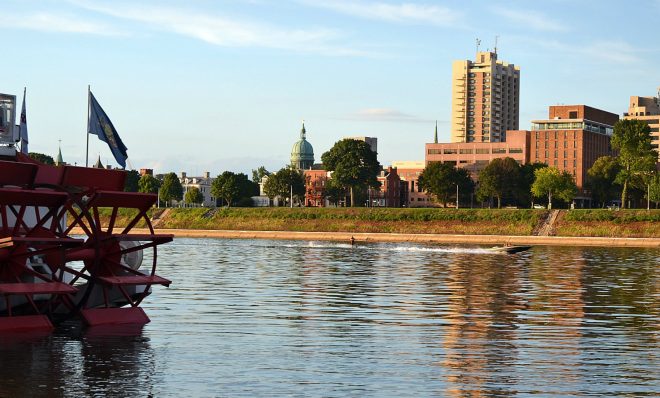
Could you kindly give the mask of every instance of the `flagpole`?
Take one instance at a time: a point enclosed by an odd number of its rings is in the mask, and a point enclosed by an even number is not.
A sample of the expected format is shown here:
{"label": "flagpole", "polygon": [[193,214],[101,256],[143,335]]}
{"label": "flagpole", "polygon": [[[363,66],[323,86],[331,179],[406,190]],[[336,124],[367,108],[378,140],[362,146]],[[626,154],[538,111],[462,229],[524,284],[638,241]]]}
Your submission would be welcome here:
{"label": "flagpole", "polygon": [[21,115],[21,121],[19,124],[19,134],[20,144],[21,153],[25,153],[27,156],[27,151],[26,153],[23,147],[24,147],[24,142],[23,138],[25,133],[22,130],[23,125],[22,120],[23,112],[25,112],[26,91],[26,87],[24,87],[24,93],[22,106]]}
{"label": "flagpole", "polygon": [[86,141],[86,160],[85,167],[89,167],[88,164],[89,142],[89,132],[90,112],[90,101],[91,89],[89,84],[88,86],[88,107],[87,120]]}

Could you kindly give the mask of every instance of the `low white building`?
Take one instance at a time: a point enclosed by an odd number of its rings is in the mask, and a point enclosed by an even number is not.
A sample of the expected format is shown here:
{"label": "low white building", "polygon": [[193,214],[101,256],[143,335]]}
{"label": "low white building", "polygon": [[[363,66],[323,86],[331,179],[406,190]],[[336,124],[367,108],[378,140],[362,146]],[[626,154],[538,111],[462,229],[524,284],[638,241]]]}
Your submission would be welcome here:
{"label": "low white building", "polygon": [[214,180],[215,179],[210,177],[210,172],[205,172],[202,177],[190,177],[186,175],[186,172],[181,172],[179,178],[183,188],[185,199],[185,194],[190,188],[194,187],[200,190],[200,191],[204,197],[204,202],[203,200],[202,206],[207,207],[212,207],[216,205],[216,200],[211,194],[211,185]]}

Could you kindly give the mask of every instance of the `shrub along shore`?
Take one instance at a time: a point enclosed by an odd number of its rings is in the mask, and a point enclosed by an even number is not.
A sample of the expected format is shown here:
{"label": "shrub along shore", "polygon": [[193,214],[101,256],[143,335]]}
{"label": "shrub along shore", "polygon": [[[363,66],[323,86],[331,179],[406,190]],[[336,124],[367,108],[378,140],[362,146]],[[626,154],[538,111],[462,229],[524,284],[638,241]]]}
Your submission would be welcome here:
{"label": "shrub along shore", "polygon": [[[325,232],[342,233],[484,235],[509,236],[533,236],[537,228],[548,216],[548,210],[514,209],[448,209],[425,208],[421,209],[371,208],[221,208],[217,209],[199,208],[173,208],[157,222],[157,229],[193,230]],[[624,210],[614,211],[598,210],[562,210],[554,226],[554,235],[562,237],[642,238],[660,238],[660,210]],[[125,224],[132,212],[123,209],[118,225]],[[149,214],[157,216],[163,209],[155,209]],[[100,214],[107,216],[109,211]]]}

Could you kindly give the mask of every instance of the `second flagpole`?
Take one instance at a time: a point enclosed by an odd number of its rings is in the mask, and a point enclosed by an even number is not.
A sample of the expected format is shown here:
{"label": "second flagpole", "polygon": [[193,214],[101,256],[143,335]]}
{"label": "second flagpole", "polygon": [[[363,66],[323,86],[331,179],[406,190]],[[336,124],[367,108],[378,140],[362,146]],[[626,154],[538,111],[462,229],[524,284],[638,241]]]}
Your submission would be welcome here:
{"label": "second flagpole", "polygon": [[90,100],[91,88],[89,84],[88,86],[88,108],[87,117],[86,138],[86,160],[85,167],[88,167],[88,162],[89,142],[89,131],[90,111]]}

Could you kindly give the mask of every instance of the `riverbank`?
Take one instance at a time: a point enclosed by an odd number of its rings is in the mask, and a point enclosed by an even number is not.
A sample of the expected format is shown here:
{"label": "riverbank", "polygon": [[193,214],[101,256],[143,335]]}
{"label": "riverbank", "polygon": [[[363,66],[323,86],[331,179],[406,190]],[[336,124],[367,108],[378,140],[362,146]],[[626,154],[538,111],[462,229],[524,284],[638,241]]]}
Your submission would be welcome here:
{"label": "riverbank", "polygon": [[[209,238],[238,239],[264,239],[350,242],[353,237],[356,243],[383,242],[437,243],[446,244],[501,245],[507,243],[515,245],[581,246],[602,247],[625,247],[660,248],[660,238],[615,238],[591,237],[530,236],[474,235],[446,234],[413,234],[391,233],[361,233],[339,232],[313,232],[216,230],[166,229],[157,229],[156,232],[160,234],[172,234],[176,237]],[[132,233],[145,233],[149,231],[142,229],[134,229]]]}
{"label": "riverbank", "polygon": [[[562,210],[552,216],[548,210],[514,209],[440,209],[336,208],[191,208],[171,208],[164,212],[160,209],[150,210],[155,228],[162,233],[171,233],[177,236],[260,239],[292,239],[349,241],[352,236],[358,241],[463,243],[488,245],[508,243],[515,244],[660,247],[660,210],[625,210],[619,211],[597,210]],[[117,226],[126,225],[135,214],[128,209],[122,209],[116,222]],[[102,219],[109,217],[110,212],[103,208],[100,213]],[[146,227],[145,222],[140,222],[137,227]]]}

